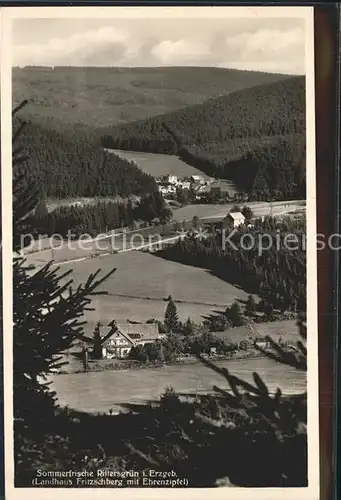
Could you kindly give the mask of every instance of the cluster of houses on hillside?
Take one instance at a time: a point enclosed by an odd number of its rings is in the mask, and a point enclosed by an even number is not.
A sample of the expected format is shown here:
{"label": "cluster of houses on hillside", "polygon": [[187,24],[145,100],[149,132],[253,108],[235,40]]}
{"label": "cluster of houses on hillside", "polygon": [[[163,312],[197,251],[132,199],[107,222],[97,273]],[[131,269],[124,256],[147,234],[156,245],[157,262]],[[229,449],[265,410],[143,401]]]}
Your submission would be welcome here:
{"label": "cluster of houses on hillside", "polygon": [[201,193],[209,190],[209,186],[215,179],[205,180],[203,176],[198,175],[194,175],[180,179],[175,175],[169,174],[159,178],[156,181],[159,187],[159,191],[164,195],[175,195],[178,189],[187,190],[193,189],[197,193]]}

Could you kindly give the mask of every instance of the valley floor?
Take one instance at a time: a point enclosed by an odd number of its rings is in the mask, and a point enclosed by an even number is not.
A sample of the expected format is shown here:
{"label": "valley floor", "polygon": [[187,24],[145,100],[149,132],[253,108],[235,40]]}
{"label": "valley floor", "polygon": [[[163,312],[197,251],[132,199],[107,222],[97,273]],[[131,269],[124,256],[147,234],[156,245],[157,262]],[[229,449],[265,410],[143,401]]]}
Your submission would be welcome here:
{"label": "valley floor", "polygon": [[[175,391],[180,394],[191,394],[212,392],[214,386],[225,388],[226,382],[220,375],[199,363],[192,363],[139,370],[92,372],[81,374],[57,375],[52,378],[52,386],[57,392],[61,405],[68,405],[74,409],[87,412],[106,413],[112,408],[116,413],[125,409],[131,404],[137,403],[144,404],[149,401],[158,400],[167,387],[172,386]],[[297,393],[305,390],[306,384],[306,374],[266,358],[218,360],[218,365],[226,367],[235,375],[252,383],[252,375],[255,370],[264,380],[268,384],[270,391],[274,391],[280,386],[284,394]]]}

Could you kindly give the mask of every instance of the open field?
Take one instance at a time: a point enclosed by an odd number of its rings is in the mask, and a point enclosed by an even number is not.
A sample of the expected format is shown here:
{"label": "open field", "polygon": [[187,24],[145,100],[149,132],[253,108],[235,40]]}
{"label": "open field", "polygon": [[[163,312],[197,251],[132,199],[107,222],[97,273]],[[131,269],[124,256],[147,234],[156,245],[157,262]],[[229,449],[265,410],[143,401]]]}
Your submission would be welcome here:
{"label": "open field", "polygon": [[[195,175],[201,175],[206,180],[210,180],[209,176],[200,170],[182,161],[178,156],[130,151],[118,150],[110,150],[106,150],[115,153],[116,155],[133,162],[145,173],[149,174],[155,177],[169,174],[174,175],[181,179]],[[211,185],[213,187],[220,187],[222,191],[226,191],[231,195],[235,194],[238,191],[235,185],[232,181],[220,179],[216,179]]]}
{"label": "open field", "polygon": [[[206,218],[224,218],[235,204],[194,204],[182,207],[173,211],[174,218],[180,222],[184,220],[190,220],[195,216],[205,219]],[[272,202],[273,203],[264,202],[258,202],[244,203],[253,210],[255,216],[258,217],[270,215],[280,215],[297,210],[302,210],[302,206],[305,207],[305,201],[296,200],[298,201]],[[243,206],[244,202],[238,205]]]}
{"label": "open field", "polygon": [[238,298],[244,300],[248,297],[244,291],[214,276],[208,271],[174,262],[166,261],[151,254],[135,251],[74,263],[62,265],[62,272],[73,268],[74,287],[85,281],[89,274],[101,269],[103,274],[114,268],[118,270],[103,284],[102,289],[108,292],[107,296],[94,297],[92,303],[95,310],[86,312],[86,318],[89,323],[86,330],[91,332],[96,322],[100,320],[104,325],[113,319],[124,321],[128,319],[139,321],[145,321],[151,318],[163,319],[166,306],[166,302],[161,300],[171,295],[175,301],[180,301],[177,305],[180,319],[185,321],[189,315],[195,321],[202,321],[202,315],[206,315],[215,310],[222,310]]}
{"label": "open field", "polygon": [[148,153],[131,151],[118,150],[114,149],[109,151],[127,160],[135,163],[143,172],[156,177],[168,174],[176,175],[180,178],[187,177],[194,175],[200,175],[208,181],[209,177],[198,169],[189,165],[181,160],[178,156],[172,155]]}
{"label": "open field", "polygon": [[[180,319],[184,321],[190,316],[195,322],[201,322],[204,316],[217,310],[222,311],[235,300],[244,300],[248,297],[244,291],[216,277],[206,270],[161,259],[152,254],[136,251],[129,251],[112,255],[103,255],[99,258],[89,258],[94,249],[93,245],[83,242],[88,249],[78,247],[75,241],[73,250],[65,245],[58,251],[47,250],[30,254],[26,258],[29,264],[42,265],[54,258],[56,260],[79,259],[78,262],[65,262],[61,268],[61,272],[73,269],[74,286],[84,282],[90,274],[101,268],[103,274],[116,267],[116,272],[102,287],[108,292],[108,296],[94,297],[92,303],[93,311],[87,311],[85,317],[87,324],[84,331],[90,335],[97,321],[107,324],[113,319],[124,321],[128,319],[135,321],[145,321],[151,318],[163,319],[166,306],[164,299],[171,295],[177,304]],[[189,220],[195,215],[202,217],[216,217],[227,213],[228,207],[220,205],[192,205],[179,209],[176,213],[182,212],[178,219],[182,221],[185,217],[184,210]],[[284,207],[280,202],[272,204],[272,212],[290,211],[301,202],[286,202]],[[251,204],[256,214],[269,213],[269,204],[260,202]],[[108,248],[107,238],[103,238],[104,254]],[[160,232],[159,227],[145,229],[146,232],[153,231]],[[114,241],[119,245],[122,238]],[[289,326],[286,321],[284,329]],[[139,239],[135,244],[139,245]]]}
{"label": "open field", "polygon": [[[72,242],[68,245],[64,242],[58,240],[53,244],[54,250],[50,250],[52,242],[49,238],[32,242],[32,246],[24,249],[29,264],[43,265],[52,260],[56,262],[89,258],[95,253],[106,254],[113,248],[119,251],[129,249],[129,245],[133,245],[135,248],[140,246],[141,240],[137,234],[131,242],[131,236],[137,233],[143,236],[146,243],[148,243],[148,234],[160,234],[164,238],[172,237],[174,234],[174,230],[165,230],[161,227],[156,226],[151,228],[140,229],[126,233],[125,239],[115,231],[116,236],[102,237],[99,242],[93,241]],[[223,205],[215,204],[197,204],[193,205],[189,205],[173,211],[174,220],[181,223],[185,220],[190,221],[195,216],[208,221],[214,219],[220,220],[225,217],[234,204],[227,204]],[[295,211],[303,213],[305,201],[296,201],[267,203],[263,202],[254,202],[248,204],[254,212],[255,216],[274,215],[284,215]]]}
{"label": "open field", "polygon": [[[60,404],[68,406],[81,411],[92,412],[108,412],[111,408],[115,412],[121,411],[126,403],[145,403],[152,400],[158,400],[166,387],[172,386],[176,392],[189,394],[213,392],[213,385],[226,389],[226,381],[218,374],[199,363],[194,364],[170,366],[137,370],[94,372],[64,375],[55,375],[52,386],[57,392]],[[275,391],[279,386],[284,394],[298,393],[306,389],[306,374],[289,367],[264,358],[255,358],[253,359],[219,361],[217,365],[227,367],[231,373],[240,377],[252,383],[252,373],[256,371],[268,385],[270,391]]]}

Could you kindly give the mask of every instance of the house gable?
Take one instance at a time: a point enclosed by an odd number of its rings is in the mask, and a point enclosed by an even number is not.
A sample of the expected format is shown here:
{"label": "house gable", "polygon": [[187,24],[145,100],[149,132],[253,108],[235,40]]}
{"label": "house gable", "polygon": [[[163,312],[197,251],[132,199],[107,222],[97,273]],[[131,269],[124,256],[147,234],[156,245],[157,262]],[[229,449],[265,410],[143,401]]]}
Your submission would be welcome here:
{"label": "house gable", "polygon": [[102,347],[116,346],[117,347],[125,345],[131,347],[140,343],[151,342],[156,341],[161,338],[158,331],[158,325],[153,323],[151,324],[132,324],[129,323],[125,324],[117,324],[114,329],[112,328],[110,332],[102,341]]}
{"label": "house gable", "polygon": [[115,331],[112,331],[112,332],[107,338],[103,340],[102,345],[102,347],[104,347],[108,349],[112,347],[132,347],[134,344],[133,340],[128,337],[123,333],[119,330]]}
{"label": "house gable", "polygon": [[227,217],[229,217],[234,221],[244,221],[245,219],[244,215],[240,212],[230,212]]}

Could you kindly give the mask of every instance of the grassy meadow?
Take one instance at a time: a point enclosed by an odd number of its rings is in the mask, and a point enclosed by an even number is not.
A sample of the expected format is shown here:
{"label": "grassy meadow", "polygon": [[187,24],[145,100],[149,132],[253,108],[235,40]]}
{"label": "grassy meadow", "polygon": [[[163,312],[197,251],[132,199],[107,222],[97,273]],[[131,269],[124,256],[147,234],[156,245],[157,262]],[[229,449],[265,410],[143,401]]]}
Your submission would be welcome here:
{"label": "grassy meadow", "polygon": [[174,155],[158,154],[141,152],[117,150],[112,150],[112,152],[121,157],[136,164],[142,171],[155,177],[168,174],[176,175],[180,178],[187,177],[194,175],[200,175],[208,181],[209,177],[197,168],[191,166],[184,162],[178,157]]}
{"label": "grassy meadow", "polygon": [[[77,410],[89,412],[107,412],[112,409],[116,412],[124,410],[125,404],[132,403],[145,403],[149,401],[157,400],[167,387],[171,386],[180,394],[188,394],[205,393],[211,391],[214,385],[226,389],[226,383],[220,375],[198,363],[137,370],[110,371],[81,374],[57,375],[52,379],[53,387],[57,392],[61,404],[71,406]],[[280,386],[284,393],[290,394],[297,393],[306,388],[306,374],[268,359],[255,358],[253,359],[219,361],[217,365],[227,368],[234,374],[252,383],[252,374],[255,370],[262,377],[269,387],[270,391],[274,391]]]}
{"label": "grassy meadow", "polygon": [[171,295],[177,303],[180,320],[186,320],[188,316],[199,322],[203,320],[202,315],[206,315],[216,311],[222,311],[230,304],[237,299],[245,300],[248,296],[244,291],[214,276],[208,271],[174,262],[166,261],[151,254],[135,251],[63,265],[61,271],[73,269],[74,286],[84,282],[90,274],[101,268],[103,274],[114,268],[118,270],[103,284],[102,289],[108,292],[107,296],[94,297],[92,303],[94,310],[86,312],[87,332],[92,331],[95,324],[99,320],[104,324],[114,319],[124,321],[128,319],[136,321],[145,321],[151,318],[163,319],[166,306],[164,299]]}

